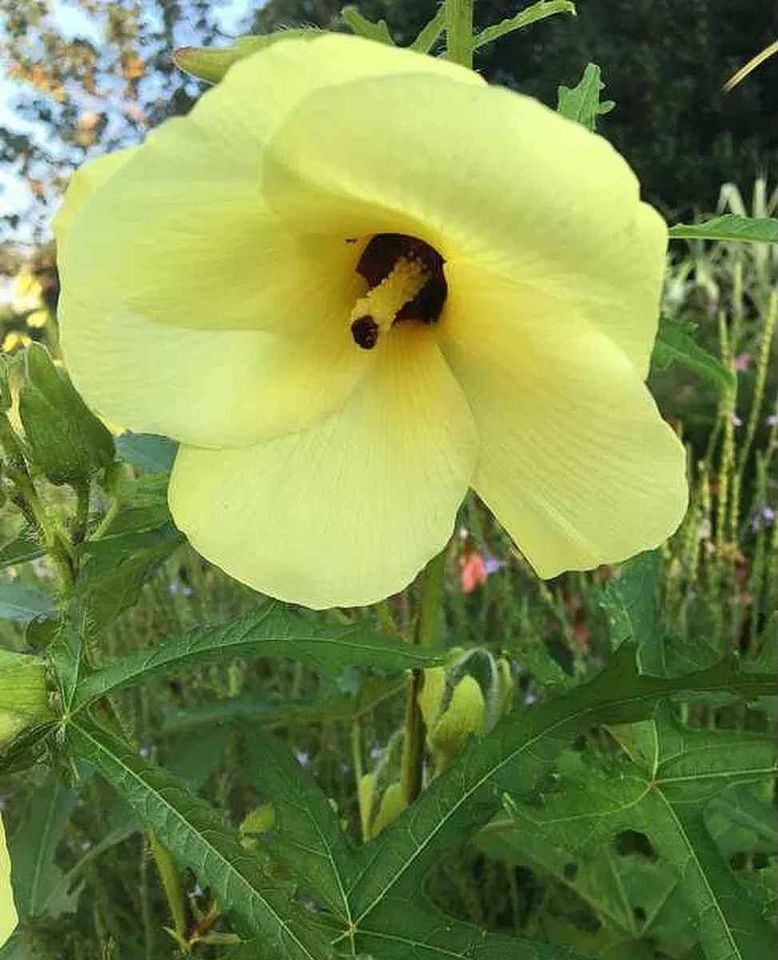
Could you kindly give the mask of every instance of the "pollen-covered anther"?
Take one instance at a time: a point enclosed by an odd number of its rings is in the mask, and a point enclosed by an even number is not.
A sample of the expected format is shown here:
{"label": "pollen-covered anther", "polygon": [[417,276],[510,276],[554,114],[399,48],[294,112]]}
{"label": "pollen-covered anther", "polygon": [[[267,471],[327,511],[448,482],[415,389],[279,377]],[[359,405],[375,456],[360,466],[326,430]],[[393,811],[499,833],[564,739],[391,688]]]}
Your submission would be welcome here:
{"label": "pollen-covered anther", "polygon": [[415,299],[430,279],[430,271],[420,259],[411,257],[400,257],[388,275],[355,304],[350,317],[350,327],[355,343],[363,349],[371,349],[376,345],[380,333],[388,331],[404,306]]}

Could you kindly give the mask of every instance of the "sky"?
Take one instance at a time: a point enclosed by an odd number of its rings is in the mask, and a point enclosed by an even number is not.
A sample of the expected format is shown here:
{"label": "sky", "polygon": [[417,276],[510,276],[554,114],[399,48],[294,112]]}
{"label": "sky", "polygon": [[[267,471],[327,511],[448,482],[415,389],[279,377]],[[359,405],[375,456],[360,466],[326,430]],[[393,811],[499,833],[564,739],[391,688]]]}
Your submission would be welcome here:
{"label": "sky", "polygon": [[[70,38],[85,37],[97,45],[101,42],[101,24],[90,17],[84,10],[67,0],[52,0],[51,20],[64,35]],[[25,133],[35,129],[34,125],[23,120],[14,112],[15,101],[23,87],[20,83],[8,79],[5,65],[0,61],[0,124]],[[261,6],[261,0],[222,0],[217,9],[222,31],[228,35],[237,33],[250,10]],[[0,169],[0,213],[12,212],[24,206],[28,199],[27,187],[7,172]],[[0,30],[4,29],[1,17],[0,19]],[[182,44],[188,41],[183,35]],[[24,241],[26,237],[20,236],[20,240]]]}

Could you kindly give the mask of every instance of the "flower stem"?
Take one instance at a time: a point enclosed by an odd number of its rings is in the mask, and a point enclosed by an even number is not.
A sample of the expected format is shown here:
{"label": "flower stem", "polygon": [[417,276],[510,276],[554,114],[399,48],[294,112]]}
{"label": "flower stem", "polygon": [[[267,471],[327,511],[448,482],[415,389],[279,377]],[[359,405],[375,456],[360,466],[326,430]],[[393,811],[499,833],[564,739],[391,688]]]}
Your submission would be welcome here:
{"label": "flower stem", "polygon": [[445,16],[447,49],[445,58],[468,68],[472,68],[474,43],[473,32],[473,14],[474,0],[446,0],[446,12]]}
{"label": "flower stem", "polygon": [[[418,703],[418,697],[424,683],[424,672],[420,668],[409,672],[407,679],[405,720],[404,727],[405,733],[402,764],[402,780],[406,803],[410,805],[421,793],[426,730]],[[422,594],[418,620],[413,641],[417,646],[433,646],[438,638],[440,610],[443,593],[446,551],[444,550],[427,564],[422,574]]]}
{"label": "flower stem", "polygon": [[15,501],[27,519],[36,526],[41,539],[58,573],[61,589],[65,591],[72,587],[75,576],[75,557],[72,545],[49,516],[43,506],[27,466],[21,444],[6,414],[3,411],[0,415],[0,446],[5,452],[7,457],[6,470],[16,489],[17,497]]}

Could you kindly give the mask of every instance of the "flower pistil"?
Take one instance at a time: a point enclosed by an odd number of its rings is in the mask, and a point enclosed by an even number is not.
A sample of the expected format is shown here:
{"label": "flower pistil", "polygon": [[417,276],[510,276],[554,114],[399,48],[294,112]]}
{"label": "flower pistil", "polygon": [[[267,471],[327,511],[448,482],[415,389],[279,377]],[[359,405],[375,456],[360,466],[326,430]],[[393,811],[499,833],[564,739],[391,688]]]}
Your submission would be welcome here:
{"label": "flower pistil", "polygon": [[423,241],[400,234],[378,234],[368,242],[355,270],[365,278],[370,286],[367,293],[357,301],[350,315],[350,327],[355,343],[364,350],[374,348],[381,333],[385,333],[399,320],[412,319],[426,323],[437,321],[448,291],[442,269],[444,260],[435,250]]}

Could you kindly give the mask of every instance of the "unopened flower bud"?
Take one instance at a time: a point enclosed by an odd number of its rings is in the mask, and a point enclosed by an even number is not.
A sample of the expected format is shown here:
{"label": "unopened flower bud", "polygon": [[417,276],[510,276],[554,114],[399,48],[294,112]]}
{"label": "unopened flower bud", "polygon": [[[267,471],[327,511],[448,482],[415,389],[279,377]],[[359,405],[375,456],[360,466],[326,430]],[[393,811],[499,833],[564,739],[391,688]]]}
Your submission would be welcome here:
{"label": "unopened flower bud", "polygon": [[455,686],[449,706],[433,728],[430,735],[430,743],[444,766],[460,752],[470,734],[483,731],[485,708],[485,700],[479,684],[472,676],[466,676]]}
{"label": "unopened flower bud", "polygon": [[370,838],[378,837],[382,830],[393,822],[407,806],[403,788],[401,782],[397,781],[387,787],[381,799],[377,813],[370,829]]}
{"label": "unopened flower bud", "polygon": [[238,38],[232,46],[220,48],[208,47],[183,47],[176,50],[173,58],[176,65],[183,71],[201,80],[214,84],[222,80],[230,68],[237,62],[273,43],[290,38],[303,39],[317,35],[318,31],[310,29],[300,29],[282,30],[271,34],[261,35],[251,35]]}
{"label": "unopened flower bud", "polygon": [[57,369],[45,348],[38,344],[32,344],[27,351],[27,377],[19,390],[19,415],[36,462],[50,481],[56,485],[84,482],[99,470],[108,466],[114,458],[113,440],[108,430],[89,410],[63,371]]}

